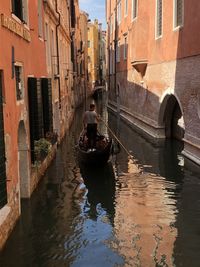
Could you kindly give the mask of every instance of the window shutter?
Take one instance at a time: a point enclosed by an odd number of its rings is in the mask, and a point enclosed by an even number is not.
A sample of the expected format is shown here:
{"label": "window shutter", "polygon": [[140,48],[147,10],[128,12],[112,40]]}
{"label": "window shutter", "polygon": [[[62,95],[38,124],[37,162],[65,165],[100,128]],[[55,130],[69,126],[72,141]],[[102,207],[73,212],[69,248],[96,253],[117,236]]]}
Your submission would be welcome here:
{"label": "window shutter", "polygon": [[12,13],[15,13],[15,0],[12,0]]}
{"label": "window shutter", "polygon": [[41,80],[42,92],[43,112],[44,130],[44,134],[45,136],[47,132],[52,132],[53,130],[53,123],[52,106],[52,94],[51,79],[46,78],[42,78]]}
{"label": "window shutter", "polygon": [[31,154],[31,159],[33,163],[35,158],[34,155],[34,140],[38,140],[44,136],[43,133],[43,116],[42,105],[41,92],[40,79],[32,78],[28,78],[28,91],[29,111],[29,118],[30,134]]}
{"label": "window shutter", "polygon": [[3,109],[3,97],[2,93],[3,89],[3,79],[1,73],[0,74],[0,209],[7,204],[7,194],[6,175],[6,167],[5,160],[6,160],[5,156],[5,152],[4,133],[4,128]]}
{"label": "window shutter", "polygon": [[29,0],[22,0],[22,6],[23,20],[27,25],[28,23],[28,2],[27,1]]}

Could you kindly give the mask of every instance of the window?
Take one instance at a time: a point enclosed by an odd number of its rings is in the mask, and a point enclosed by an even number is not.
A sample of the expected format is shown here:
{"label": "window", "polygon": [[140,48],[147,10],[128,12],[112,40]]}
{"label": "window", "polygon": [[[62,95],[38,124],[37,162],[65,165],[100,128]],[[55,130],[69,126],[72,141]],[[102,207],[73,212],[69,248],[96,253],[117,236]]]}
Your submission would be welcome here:
{"label": "window", "polygon": [[119,42],[118,40],[117,45],[116,58],[117,62],[120,62],[120,40]]}
{"label": "window", "polygon": [[27,24],[28,22],[28,5],[27,1],[29,0],[12,0],[12,13],[16,16],[22,21]]}
{"label": "window", "polygon": [[24,86],[23,73],[23,69],[21,65],[15,65],[15,74],[16,90],[16,94],[17,100],[22,100],[23,98]]}
{"label": "window", "polygon": [[127,58],[127,36],[125,36],[124,39],[124,60],[128,59]]}
{"label": "window", "polygon": [[[55,35],[53,30],[51,28],[51,40],[49,45],[50,47],[50,61],[52,65],[51,68],[52,66],[53,73],[54,75],[58,75],[58,68],[57,55],[55,47],[56,47],[55,44]],[[63,49],[62,48],[62,44],[60,40],[60,48],[61,46],[60,53],[60,57],[63,61],[64,60],[64,56],[62,54]]]}
{"label": "window", "polygon": [[132,0],[132,19],[135,19],[137,16],[137,0]]}
{"label": "window", "polygon": [[120,1],[117,6],[117,17],[118,25],[121,21],[121,1]]}
{"label": "window", "polygon": [[43,38],[43,28],[42,13],[42,0],[38,0],[38,36],[42,38]]}
{"label": "window", "polygon": [[111,15],[110,22],[110,34],[112,34],[113,28],[112,20],[112,16]]}
{"label": "window", "polygon": [[161,37],[162,33],[162,0],[157,0],[156,13],[156,38],[157,38]]}
{"label": "window", "polygon": [[125,4],[124,11],[125,12],[124,15],[127,16],[128,12],[128,0],[125,0]]}
{"label": "window", "polygon": [[174,28],[179,27],[183,25],[183,0],[174,0]]}
{"label": "window", "polygon": [[109,61],[110,59],[109,66],[110,64],[109,68],[110,67],[109,73],[111,76],[112,72],[113,62],[113,58],[112,54],[113,54],[112,46],[110,46],[110,49],[109,58],[110,56]]}
{"label": "window", "polygon": [[92,47],[91,46],[91,43],[89,39],[88,41],[88,48]]}
{"label": "window", "polygon": [[46,59],[47,67],[50,68],[51,66],[51,55],[50,46],[49,27],[47,23],[45,23],[45,41],[46,55]]}
{"label": "window", "polygon": [[112,66],[113,74],[115,74],[116,70],[116,58],[114,57],[116,57],[114,48],[115,46],[114,45],[114,41],[113,43],[112,56],[113,60],[112,61]]}

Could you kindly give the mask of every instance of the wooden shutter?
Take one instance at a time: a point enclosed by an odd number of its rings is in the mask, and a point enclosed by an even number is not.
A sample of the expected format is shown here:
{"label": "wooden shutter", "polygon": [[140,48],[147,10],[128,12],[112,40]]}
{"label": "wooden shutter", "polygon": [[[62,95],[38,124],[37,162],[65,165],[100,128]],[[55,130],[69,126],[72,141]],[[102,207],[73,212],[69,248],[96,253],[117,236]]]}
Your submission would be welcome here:
{"label": "wooden shutter", "polygon": [[47,132],[52,132],[53,130],[53,124],[52,107],[52,94],[51,79],[43,78],[41,80],[42,93],[43,111],[44,132],[44,134],[45,136]]}
{"label": "wooden shutter", "polygon": [[41,86],[40,79],[32,78],[28,78],[28,90],[29,110],[29,116],[30,134],[31,154],[31,158],[33,163],[34,161],[34,140],[38,140],[43,137],[44,137],[43,124],[43,110],[42,105]]}
{"label": "wooden shutter", "polygon": [[7,202],[7,194],[6,175],[6,166],[5,162],[6,160],[5,155],[5,151],[4,134],[4,128],[3,109],[3,97],[2,93],[3,89],[3,81],[2,72],[0,72],[0,210]]}

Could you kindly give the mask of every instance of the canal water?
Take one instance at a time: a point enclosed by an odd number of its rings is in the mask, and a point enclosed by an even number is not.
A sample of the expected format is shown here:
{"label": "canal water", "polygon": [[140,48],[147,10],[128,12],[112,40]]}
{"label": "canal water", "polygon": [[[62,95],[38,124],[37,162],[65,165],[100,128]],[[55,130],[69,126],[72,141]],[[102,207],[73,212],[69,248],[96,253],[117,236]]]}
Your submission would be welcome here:
{"label": "canal water", "polygon": [[[0,267],[62,267],[66,266],[85,267],[138,266],[136,267],[167,266],[200,267],[200,168],[184,158],[181,154],[182,144],[174,141],[157,144],[153,144],[144,137],[126,125],[119,117],[107,112],[106,106],[99,101],[97,105],[98,111],[112,130],[119,138],[130,154],[121,147],[118,154],[113,155],[111,162],[102,168],[78,166],[75,147],[82,125],[81,121],[83,109],[81,107],[77,112],[72,127],[59,147],[56,157],[31,199],[22,201],[22,214],[0,257]],[[102,122],[99,129],[105,133],[112,134]]]}

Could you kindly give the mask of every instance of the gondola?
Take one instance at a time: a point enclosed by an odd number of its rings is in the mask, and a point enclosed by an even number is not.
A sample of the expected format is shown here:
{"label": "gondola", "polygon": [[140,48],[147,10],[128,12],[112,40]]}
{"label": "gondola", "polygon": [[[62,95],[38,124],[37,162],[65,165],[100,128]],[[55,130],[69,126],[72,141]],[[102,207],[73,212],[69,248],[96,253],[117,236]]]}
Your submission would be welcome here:
{"label": "gondola", "polygon": [[93,94],[92,95],[93,99],[97,100],[98,98],[102,97],[104,92],[106,92],[105,87],[106,86],[96,86],[94,89]]}
{"label": "gondola", "polygon": [[78,153],[78,159],[80,163],[86,164],[91,166],[94,165],[100,165],[104,164],[108,162],[110,158],[112,150],[112,139],[110,139],[105,136],[98,133],[97,136],[96,143],[96,147],[92,149],[89,149],[87,143],[87,138],[85,133],[84,132],[80,135],[77,147]]}

